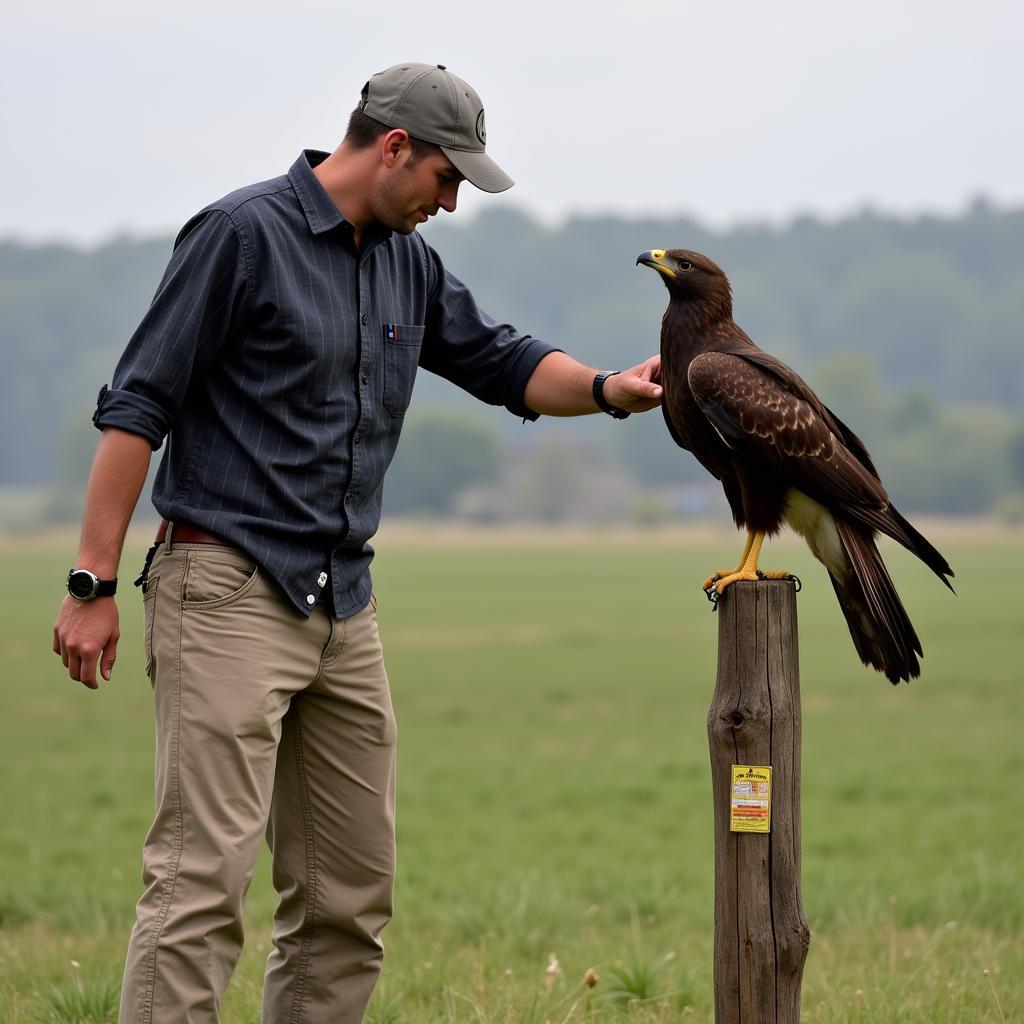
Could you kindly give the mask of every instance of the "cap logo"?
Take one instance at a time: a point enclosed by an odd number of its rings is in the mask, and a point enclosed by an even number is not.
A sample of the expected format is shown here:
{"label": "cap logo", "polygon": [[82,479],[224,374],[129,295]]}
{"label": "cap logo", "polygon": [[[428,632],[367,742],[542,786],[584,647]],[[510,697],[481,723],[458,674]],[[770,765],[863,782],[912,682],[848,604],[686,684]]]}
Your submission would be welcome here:
{"label": "cap logo", "polygon": [[486,135],[484,113],[483,108],[481,108],[476,121],[476,127],[475,125],[476,134],[481,144],[486,144]]}

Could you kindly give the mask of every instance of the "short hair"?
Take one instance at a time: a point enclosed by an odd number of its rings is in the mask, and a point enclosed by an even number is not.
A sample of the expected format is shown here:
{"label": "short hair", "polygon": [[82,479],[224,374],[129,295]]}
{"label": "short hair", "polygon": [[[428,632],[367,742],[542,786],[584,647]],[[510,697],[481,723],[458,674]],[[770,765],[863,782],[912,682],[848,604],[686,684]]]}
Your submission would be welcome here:
{"label": "short hair", "polygon": [[[367,115],[357,107],[351,114],[345,136],[343,141],[356,150],[362,150],[371,146],[384,134],[393,129],[381,122]],[[410,135],[409,139],[412,150],[410,165],[420,159],[442,151],[436,144],[426,142]]]}

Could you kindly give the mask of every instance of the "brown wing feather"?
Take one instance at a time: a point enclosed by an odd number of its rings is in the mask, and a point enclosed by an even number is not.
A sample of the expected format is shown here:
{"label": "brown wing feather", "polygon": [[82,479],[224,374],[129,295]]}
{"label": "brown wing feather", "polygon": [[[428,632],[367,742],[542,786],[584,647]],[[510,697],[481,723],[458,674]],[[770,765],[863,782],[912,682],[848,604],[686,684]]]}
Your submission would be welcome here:
{"label": "brown wing feather", "polygon": [[688,381],[697,404],[730,446],[775,464],[789,483],[828,505],[886,507],[889,499],[877,476],[852,455],[827,418],[817,408],[821,403],[794,394],[773,374],[767,373],[741,356],[710,352],[695,357],[689,366]]}
{"label": "brown wing feather", "polygon": [[791,393],[808,402],[827,424],[834,434],[840,437],[851,454],[878,480],[879,475],[864,443],[854,431],[850,428],[827,406],[822,402],[803,378],[783,362],[745,339],[746,343],[729,353],[740,356],[774,376]]}

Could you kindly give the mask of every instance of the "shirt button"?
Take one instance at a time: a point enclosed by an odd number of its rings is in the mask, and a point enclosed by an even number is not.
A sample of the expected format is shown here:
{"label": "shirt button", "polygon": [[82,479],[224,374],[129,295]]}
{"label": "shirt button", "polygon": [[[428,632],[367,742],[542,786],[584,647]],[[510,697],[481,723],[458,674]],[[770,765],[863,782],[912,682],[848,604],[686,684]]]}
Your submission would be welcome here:
{"label": "shirt button", "polygon": [[364,327],[368,324],[368,314],[363,313],[361,317],[361,323]]}
{"label": "shirt button", "polygon": [[354,438],[354,443],[355,445],[359,445],[361,441],[361,436],[357,434]]}
{"label": "shirt button", "polygon": [[368,385],[369,381],[369,379],[368,375],[364,373],[361,378],[363,385]]}
{"label": "shirt button", "polygon": [[323,587],[327,583],[328,577],[326,572],[322,572],[319,576],[317,581],[319,586]]}
{"label": "shirt button", "polygon": [[312,594],[308,594],[306,597],[306,603],[311,606],[315,604],[317,598]]}

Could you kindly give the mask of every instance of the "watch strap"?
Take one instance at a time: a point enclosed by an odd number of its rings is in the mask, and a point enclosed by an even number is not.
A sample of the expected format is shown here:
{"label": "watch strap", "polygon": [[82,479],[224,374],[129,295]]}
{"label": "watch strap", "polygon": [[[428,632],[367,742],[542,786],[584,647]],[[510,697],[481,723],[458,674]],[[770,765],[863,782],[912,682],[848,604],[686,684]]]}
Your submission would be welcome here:
{"label": "watch strap", "polygon": [[616,375],[622,371],[602,371],[595,375],[592,386],[592,392],[595,403],[599,409],[615,419],[620,420],[630,417],[631,413],[611,405],[604,397],[603,390],[605,381],[610,377]]}

